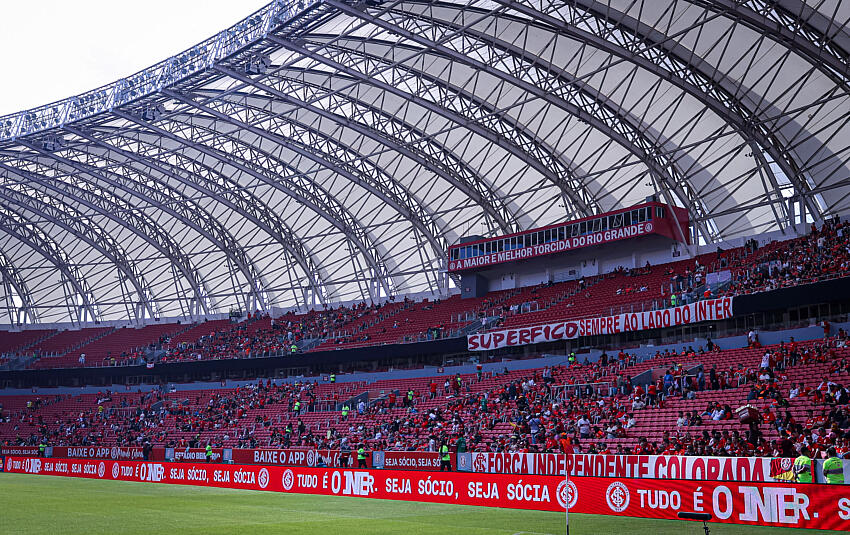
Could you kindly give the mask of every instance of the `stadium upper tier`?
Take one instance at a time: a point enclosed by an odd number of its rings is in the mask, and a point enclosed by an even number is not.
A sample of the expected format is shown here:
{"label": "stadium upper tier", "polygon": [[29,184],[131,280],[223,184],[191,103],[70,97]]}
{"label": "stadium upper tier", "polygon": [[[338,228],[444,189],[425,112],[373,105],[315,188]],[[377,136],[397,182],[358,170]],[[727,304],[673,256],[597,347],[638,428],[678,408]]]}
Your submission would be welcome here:
{"label": "stadium upper tier", "polygon": [[[153,324],[141,329],[114,329],[90,328],[77,331],[38,331],[38,341],[15,352],[38,358],[28,365],[32,368],[132,365],[147,362],[173,362],[283,355],[293,351],[317,351],[432,340],[457,336],[484,328],[479,320],[486,319],[488,328],[521,326],[669,307],[674,293],[679,304],[711,297],[749,294],[850,275],[850,224],[832,221],[804,236],[784,242],[772,242],[761,248],[750,244],[742,248],[702,255],[688,260],[630,270],[618,270],[591,278],[491,292],[480,298],[462,299],[458,294],[444,300],[415,302],[407,299],[378,306],[361,303],[354,306],[312,310],[307,314],[288,313],[273,319],[261,313],[237,324],[224,319],[193,324]],[[13,347],[24,335],[0,331],[1,347]],[[725,282],[707,284],[710,274],[726,273]],[[165,354],[145,352],[146,347],[164,350]]]}
{"label": "stadium upper tier", "polygon": [[[667,350],[642,361],[624,352],[576,365],[401,379],[389,374],[372,382],[317,382],[315,378],[282,384],[267,380],[234,389],[219,388],[165,392],[160,389],[144,393],[102,391],[96,394],[0,396],[5,423],[0,423],[0,441],[7,445],[140,446],[146,442],[162,446],[271,448],[288,447],[338,448],[342,440],[376,449],[431,450],[445,439],[455,448],[461,438],[467,451],[560,451],[562,438],[569,438],[577,451],[616,453],[796,457],[795,447],[805,443],[819,451],[834,445],[841,456],[850,455],[850,396],[846,387],[850,374],[850,341],[843,329],[821,340],[793,341],[762,347],[756,338],[749,347],[721,350],[715,346]],[[740,422],[735,409],[747,403],[759,409],[753,425]],[[340,410],[344,404],[352,409],[346,417]]]}
{"label": "stadium upper tier", "polygon": [[849,3],[837,1],[746,1],[668,0],[547,2],[492,0],[453,2],[321,0],[280,0],[197,45],[131,76],[68,99],[0,118],[0,265],[3,324],[43,324],[184,317],[193,320],[235,309],[266,312],[423,294],[443,299],[457,283],[447,272],[447,248],[469,234],[491,238],[633,206],[651,197],[686,210],[694,245],[778,231],[793,237],[806,222],[820,222],[850,210]]}

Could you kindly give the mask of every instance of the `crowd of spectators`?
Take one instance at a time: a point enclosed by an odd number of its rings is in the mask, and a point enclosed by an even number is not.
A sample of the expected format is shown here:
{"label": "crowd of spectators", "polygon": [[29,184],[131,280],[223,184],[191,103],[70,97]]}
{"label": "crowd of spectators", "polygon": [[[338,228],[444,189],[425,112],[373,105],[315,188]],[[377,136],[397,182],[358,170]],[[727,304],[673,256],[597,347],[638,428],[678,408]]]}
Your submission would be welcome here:
{"label": "crowd of spectators", "polygon": [[288,320],[270,320],[270,328],[257,330],[251,333],[246,332],[253,321],[260,321],[264,318],[260,316],[238,324],[217,329],[199,337],[196,341],[179,343],[173,347],[168,346],[165,353],[160,359],[161,363],[206,360],[214,360],[238,358],[246,358],[254,354],[276,354],[290,350],[291,346],[300,342],[304,334],[301,322]]}
{"label": "crowd of spectators", "polygon": [[744,261],[729,266],[733,272],[732,283],[726,292],[731,295],[748,294],[814,282],[828,278],[846,277],[850,272],[850,225],[836,217],[827,221],[819,228],[813,224],[810,233],[802,237],[787,242],[780,247],[768,247],[762,252],[756,248]]}
{"label": "crowd of spectators", "polygon": [[[837,217],[827,221],[820,227],[813,225],[808,235],[782,242],[772,242],[760,247],[756,239],[747,240],[743,247],[699,256],[691,260],[653,266],[648,263],[642,267],[633,268],[619,267],[607,274],[578,279],[577,284],[565,284],[563,292],[543,292],[552,282],[531,288],[528,302],[486,309],[486,313],[495,317],[486,325],[490,329],[501,328],[511,316],[557,307],[566,317],[574,310],[582,310],[585,316],[609,315],[621,303],[635,306],[640,310],[653,310],[691,303],[705,299],[756,293],[850,275],[850,225]],[[605,289],[601,292],[592,289],[601,284]],[[522,325],[514,319],[510,326]]]}
{"label": "crowd of spectators", "polygon": [[[842,457],[850,454],[850,396],[835,374],[846,368],[846,361],[835,352],[848,344],[844,330],[819,342],[802,344],[793,341],[766,348],[758,366],[732,366],[727,370],[694,371],[681,363],[699,362],[704,355],[721,351],[712,343],[700,348],[685,347],[679,352],[658,352],[651,360],[666,370],[657,380],[646,385],[633,385],[629,374],[634,357],[623,352],[591,362],[532,370],[520,377],[495,375],[492,388],[477,388],[484,378],[481,374],[432,380],[423,391],[393,392],[371,404],[359,403],[341,418],[333,409],[341,400],[337,391],[328,399],[319,399],[314,382],[276,384],[268,380],[231,390],[186,397],[157,390],[148,393],[118,394],[107,391],[97,396],[94,405],[78,413],[58,415],[50,422],[43,415],[45,409],[68,400],[66,396],[35,399],[25,410],[5,417],[37,427],[30,436],[5,436],[3,441],[20,445],[104,445],[138,446],[151,444],[174,447],[290,447],[339,448],[366,442],[372,449],[434,451],[445,441],[458,451],[574,452],[640,454],[795,456],[802,444],[817,452],[834,446]],[[738,423],[738,408],[717,400],[707,402],[704,410],[681,410],[661,435],[643,436],[638,424],[643,413],[664,408],[677,399],[693,399],[696,392],[735,389],[738,404],[759,403],[764,406],[747,428],[710,430],[710,423]],[[831,366],[835,370],[807,385],[787,381],[786,372],[795,367],[806,367],[816,363]],[[328,410],[328,426],[304,425],[303,416],[315,410]],[[805,421],[797,421],[788,408],[791,401],[803,399],[810,408]]]}
{"label": "crowd of spectators", "polygon": [[[658,300],[658,285],[650,282],[650,278],[663,273],[666,282],[661,285],[660,303],[666,306],[681,304],[697,299],[766,291],[850,274],[850,224],[835,217],[819,227],[813,224],[808,235],[785,242],[775,242],[760,248],[755,240],[749,240],[737,255],[717,254],[719,264],[708,266],[696,259],[691,263],[652,266],[630,269],[620,268],[610,274],[586,280],[582,279],[558,292],[552,291],[553,282],[546,283],[527,289],[528,301],[507,304],[508,294],[499,300],[483,299],[479,314],[496,314],[499,318],[487,328],[497,328],[508,316],[558,305],[583,306],[582,301],[598,299],[588,288],[608,276],[626,278],[612,289],[614,299],[643,293]],[[214,327],[194,341],[172,344],[170,340],[161,340],[156,347],[167,349],[159,362],[173,362],[283,355],[299,351],[306,342],[328,340],[334,346],[368,343],[372,337],[368,328],[380,322],[386,323],[383,332],[400,326],[383,321],[413,306],[413,302],[406,298],[400,302],[390,299],[387,303],[328,306],[302,314],[291,312],[275,319],[259,313],[248,314],[248,321]],[[106,366],[148,364],[146,351],[107,357],[97,364]],[[705,282],[711,270],[727,270],[732,274],[728,284],[711,289]],[[434,325],[427,329],[426,339],[442,338],[446,325]],[[440,305],[439,300],[422,307],[423,314]],[[85,355],[79,355],[79,365],[88,365]],[[406,315],[402,321],[411,321]]]}
{"label": "crowd of spectators", "polygon": [[[342,329],[353,329],[355,333],[378,321],[383,320],[389,309],[399,306],[391,302],[384,304],[370,304],[362,303],[352,306],[327,306],[320,310],[312,310],[306,314],[291,312],[277,318],[260,313],[248,314],[247,321],[221,327],[201,336],[195,342],[185,342],[169,348],[161,361],[168,362],[246,358],[253,356],[270,356],[297,352],[304,340],[333,338]],[[341,341],[357,338],[356,333],[345,337],[337,337]],[[264,327],[256,328],[251,327],[259,321]]]}
{"label": "crowd of spectators", "polygon": [[[834,445],[842,456],[850,453],[850,416],[846,388],[825,380],[803,394],[788,392],[785,397],[808,395],[814,404],[825,406],[822,417],[797,425],[789,415],[779,419],[779,439],[769,441],[764,438],[764,425],[776,425],[770,409],[748,431],[728,430],[689,432],[688,427],[701,426],[708,421],[737,421],[739,415],[729,404],[709,403],[704,412],[681,412],[675,426],[658,437],[634,437],[633,432],[640,411],[662,408],[672,398],[692,398],[693,392],[714,389],[751,388],[760,397],[781,391],[775,376],[759,379],[749,367],[734,370],[742,386],[721,377],[736,377],[730,372],[687,375],[683,367],[674,364],[655,385],[630,387],[619,357],[608,362],[576,364],[570,378],[555,389],[553,375],[562,375],[563,369],[543,369],[484,392],[468,392],[468,384],[459,378],[452,380],[449,400],[444,408],[432,408],[422,411],[402,400],[389,399],[370,408],[358,424],[352,424],[343,437],[334,432],[322,446],[334,447],[341,438],[371,444],[376,449],[433,450],[444,441],[454,444],[458,451],[533,452],[581,451],[589,453],[709,455],[728,456],[760,455],[767,456],[796,456],[797,448],[804,444],[818,452]],[[810,345],[798,349],[795,343],[786,344],[771,354],[771,363],[780,369],[829,358],[841,339],[834,337],[827,343]],[[684,348],[680,354],[660,353],[655,358],[678,357],[685,361],[697,358],[705,349]],[[607,446],[606,440],[629,437],[636,438],[636,446]],[[564,385],[597,385],[607,379],[610,390],[595,388],[563,389]],[[405,406],[404,416],[390,416],[396,406]],[[511,429],[504,433],[493,433],[505,424]],[[569,393],[566,397],[557,395],[556,390]],[[778,407],[783,396],[775,395]],[[413,399],[419,399],[419,392],[413,392]]]}

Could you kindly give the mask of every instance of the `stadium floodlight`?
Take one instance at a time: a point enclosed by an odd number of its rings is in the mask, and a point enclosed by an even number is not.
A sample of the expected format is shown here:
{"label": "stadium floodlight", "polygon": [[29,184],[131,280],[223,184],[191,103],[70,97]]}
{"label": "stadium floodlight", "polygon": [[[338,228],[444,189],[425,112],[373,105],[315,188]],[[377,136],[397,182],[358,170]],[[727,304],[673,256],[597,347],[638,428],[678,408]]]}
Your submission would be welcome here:
{"label": "stadium floodlight", "polygon": [[246,63],[244,69],[245,74],[264,74],[268,69],[271,64],[271,60],[269,56],[264,54],[251,57]]}
{"label": "stadium floodlight", "polygon": [[41,145],[42,149],[46,151],[51,152],[58,150],[62,148],[66,145],[66,141],[63,136],[53,135],[47,135],[41,138]]}
{"label": "stadium floodlight", "polygon": [[160,104],[148,106],[141,111],[140,117],[145,121],[149,122],[157,120],[162,114],[166,111],[164,105]]}

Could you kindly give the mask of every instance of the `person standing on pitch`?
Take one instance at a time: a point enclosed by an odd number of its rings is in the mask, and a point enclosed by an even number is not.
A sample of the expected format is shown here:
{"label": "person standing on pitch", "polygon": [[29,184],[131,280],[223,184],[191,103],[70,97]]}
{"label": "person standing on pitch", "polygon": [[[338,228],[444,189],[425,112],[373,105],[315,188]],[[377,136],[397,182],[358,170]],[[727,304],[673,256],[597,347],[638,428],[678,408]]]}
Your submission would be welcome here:
{"label": "person standing on pitch", "polygon": [[357,451],[358,468],[363,468],[363,469],[367,468],[366,458],[367,452],[366,454],[365,444],[361,443]]}
{"label": "person standing on pitch", "polygon": [[836,447],[829,447],[827,451],[828,458],[824,461],[823,468],[824,475],[828,484],[844,484],[844,470],[842,460],[837,455]]}
{"label": "person standing on pitch", "polygon": [[340,449],[340,454],[339,461],[340,467],[346,468],[349,466],[349,462],[351,453],[351,448],[348,441],[347,437],[344,437],[341,442]]}
{"label": "person standing on pitch", "polygon": [[441,472],[445,470],[451,472],[451,460],[449,451],[449,447],[446,441],[443,442],[440,448],[440,470]]}
{"label": "person standing on pitch", "polygon": [[801,448],[799,456],[795,459],[793,467],[797,482],[806,483],[812,483],[812,474],[811,470],[812,460],[810,456],[810,449],[805,445]]}

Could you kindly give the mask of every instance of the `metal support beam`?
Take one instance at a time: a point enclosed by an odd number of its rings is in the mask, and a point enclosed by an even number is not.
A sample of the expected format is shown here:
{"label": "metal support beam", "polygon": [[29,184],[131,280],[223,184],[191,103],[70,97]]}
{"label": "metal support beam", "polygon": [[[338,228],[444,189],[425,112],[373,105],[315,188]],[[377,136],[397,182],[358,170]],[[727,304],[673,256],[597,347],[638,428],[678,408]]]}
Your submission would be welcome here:
{"label": "metal support beam", "polygon": [[86,186],[83,180],[78,176],[59,181],[46,178],[38,172],[42,167],[46,170],[55,171],[55,169],[38,163],[32,163],[37,168],[33,170],[8,166],[9,170],[22,177],[33,186],[37,185],[45,190],[54,192],[60,198],[68,198],[117,224],[126,227],[163,254],[190,285],[193,297],[181,296],[181,306],[185,316],[194,317],[196,307],[205,315],[210,314],[209,291],[200,277],[196,268],[177,242],[155,221],[109,189]]}
{"label": "metal support beam", "polygon": [[[131,303],[135,306],[127,312],[138,321],[146,318],[136,315],[140,312],[135,305],[140,305],[147,313],[147,318],[158,317],[158,312],[155,308],[154,293],[150,285],[142,273],[130,259],[126,251],[110,236],[88,217],[66,204],[60,208],[54,205],[57,200],[31,188],[13,189],[3,185],[0,189],[0,198],[9,203],[14,204],[43,217],[49,222],[88,244],[113,263],[118,271],[129,281],[136,293],[136,299],[130,299],[128,295],[124,295],[125,303]],[[14,172],[10,167],[0,163],[0,169]],[[122,281],[121,288],[122,292],[126,292]]]}
{"label": "metal support beam", "polygon": [[[267,150],[248,142],[241,136],[221,132],[217,127],[222,123],[214,118],[189,115],[185,121],[180,121],[177,114],[169,118],[173,121],[169,126],[177,125],[197,133],[205,134],[204,146],[224,156],[220,161],[226,167],[233,162],[271,179],[266,185],[273,187],[309,210],[322,219],[332,222],[332,227],[339,231],[349,245],[350,261],[355,274],[361,274],[354,279],[361,291],[361,298],[365,300],[379,300],[381,291],[386,295],[394,295],[396,291],[392,275],[388,269],[389,258],[386,251],[381,252],[380,243],[373,237],[365,224],[349,210],[347,206],[314,179],[309,172],[303,172],[288,159],[281,156],[282,147],[275,145]],[[366,269],[361,263],[365,259]],[[232,130],[229,124],[226,130]],[[308,199],[307,204],[301,199]],[[210,124],[202,126],[205,121]]]}
{"label": "metal support beam", "polygon": [[[667,157],[665,148],[674,145],[661,134],[624,110],[608,97],[591,87],[588,83],[542,57],[529,57],[525,49],[464,24],[465,20],[457,11],[461,11],[479,20],[488,14],[487,10],[471,7],[438,6],[448,14],[445,18],[436,16],[433,4],[406,3],[389,8],[395,24],[400,24],[396,17],[407,17],[400,23],[412,27],[403,35],[414,35],[412,28],[431,36],[431,42],[440,42],[439,53],[450,53],[452,61],[461,61],[521,87],[541,100],[557,107],[602,132],[643,162],[653,175],[667,201],[673,203],[673,194],[689,212],[693,220],[698,220],[706,211],[699,198],[688,186],[681,170],[672,157]],[[459,33],[462,46],[477,49],[476,42],[488,46],[487,53],[477,53],[475,61],[458,48],[454,40],[444,38],[448,31]],[[700,232],[708,239],[712,233],[700,222]],[[422,4],[422,12],[413,12],[402,9]],[[533,25],[533,21],[514,19],[513,23]],[[702,169],[698,162],[684,162],[698,169]],[[428,73],[420,72],[426,78]]]}
{"label": "metal support beam", "polygon": [[[273,112],[271,99],[265,96],[257,97],[253,95],[237,94],[223,96],[215,92],[205,92],[204,95],[217,111],[232,117],[243,117],[240,122],[246,124],[244,131],[254,133],[260,138],[268,140],[299,156],[296,160],[278,156],[275,161],[290,168],[294,174],[308,179],[322,168],[327,168],[379,199],[382,204],[395,210],[403,219],[411,224],[414,230],[412,234],[406,229],[402,232],[415,240],[414,248],[421,263],[421,270],[428,280],[431,292],[442,294],[447,290],[437,273],[440,269],[445,269],[447,245],[445,237],[447,230],[438,224],[437,218],[398,180],[382,167],[373,162],[354,148],[361,144],[349,141],[345,145],[338,140],[340,132],[327,134],[314,126],[295,119],[293,114],[278,114]],[[303,160],[312,162],[322,167],[301,171],[295,163]],[[398,273],[406,269],[397,264],[391,273]],[[394,256],[405,258],[403,252]],[[262,122],[262,128],[253,127]],[[344,195],[341,191],[336,196]]]}
{"label": "metal support beam", "polygon": [[71,323],[79,325],[87,321],[97,321],[99,316],[93,303],[93,294],[89,289],[79,269],[61,247],[36,225],[28,221],[19,214],[5,207],[0,207],[0,231],[17,239],[36,251],[52,264],[61,274],[62,287],[65,291],[66,306],[68,310]]}
{"label": "metal support beam", "polygon": [[[678,42],[643,24],[609,6],[604,6],[593,0],[573,0],[568,7],[561,3],[550,6],[548,11],[543,12],[529,2],[521,0],[494,0],[506,7],[549,26],[563,36],[582,42],[634,64],[668,81],[705,105],[737,131],[742,138],[751,140],[767,151],[800,193],[808,189],[805,178],[800,175],[796,162],[766,128],[736,95],[748,94],[724,74]],[[573,21],[550,14],[564,7]],[[808,197],[804,197],[813,214],[821,213]],[[616,32],[622,37],[616,42],[606,37]]]}
{"label": "metal support beam", "polygon": [[[332,95],[325,88],[288,76],[284,70],[278,69],[266,74],[266,78],[278,76],[277,80],[284,85],[298,87],[297,91],[287,92],[271,85],[274,81],[264,83],[223,67],[218,67],[219,71],[233,78],[263,91],[285,103],[310,112],[348,128],[414,161],[461,191],[481,207],[492,222],[490,226],[492,232],[510,233],[519,228],[515,216],[498,196],[485,186],[484,178],[468,165],[450,152],[447,148],[428,137],[424,132],[379,108],[359,100],[355,96],[338,92]],[[295,95],[308,92],[311,98],[305,100],[298,99]],[[319,95],[328,96],[322,99]]]}
{"label": "metal support beam", "polygon": [[[12,262],[0,248],[0,280],[3,286],[7,304],[7,309],[11,324],[34,324],[38,322],[38,318],[31,291],[25,280]],[[22,303],[17,303],[12,299],[13,295],[18,297]]]}
{"label": "metal support beam", "polygon": [[197,80],[206,78],[211,67],[217,62],[241,53],[250,53],[249,46],[263,41],[263,37],[273,28],[295,35],[308,31],[334,15],[334,10],[320,0],[276,0],[228,28],[192,47],[130,76],[80,95],[14,114],[0,117],[0,141],[7,141],[45,131],[63,127],[67,123],[95,117],[152,95],[164,87],[169,87],[190,78]]}
{"label": "metal support beam", "polygon": [[[113,188],[125,191],[130,195],[140,198],[152,206],[156,206],[190,227],[216,245],[242,274],[250,285],[253,278],[254,267],[234,237],[217,221],[202,209],[196,202],[186,198],[171,188],[163,187],[155,187],[144,181],[129,178],[122,175],[70,160],[54,153],[48,153],[49,160],[53,160],[76,171],[76,176],[83,178],[89,176]],[[248,302],[247,296],[240,306],[247,306]],[[238,288],[234,285],[234,294],[239,294]],[[249,295],[253,295],[254,285],[251,285],[252,291]],[[96,182],[92,182],[97,187],[102,187]]]}
{"label": "metal support beam", "polygon": [[[326,303],[327,293],[325,289],[324,275],[313,259],[312,255],[295,235],[294,231],[268,206],[249,191],[242,189],[237,182],[205,166],[208,179],[185,166],[179,171],[171,169],[169,164],[160,160],[154,152],[138,145],[135,151],[126,150],[105,140],[115,137],[106,135],[104,139],[71,127],[65,128],[106,151],[97,155],[125,166],[127,161],[136,162],[142,169],[134,168],[138,172],[148,175],[154,180],[161,181],[152,171],[197,190],[203,195],[211,197],[242,214],[274,238],[291,255],[304,271],[312,290],[322,303]],[[302,295],[303,303],[307,303],[306,295]],[[137,144],[142,144],[142,140],[136,140]],[[202,166],[197,161],[195,167]]]}
{"label": "metal support beam", "polygon": [[[850,51],[847,47],[850,43],[850,36],[841,30],[841,21],[827,20],[815,10],[796,0],[748,0],[744,3],[740,0],[689,0],[689,2],[716,13],[722,13],[730,19],[768,37],[779,45],[791,49],[846,91],[850,91]],[[824,19],[823,23],[830,28],[818,28],[818,19]]]}
{"label": "metal support beam", "polygon": [[[438,240],[434,222],[425,223],[421,218],[423,213],[413,216],[416,210],[405,196],[404,192],[388,191],[387,184],[392,184],[391,180],[377,178],[362,169],[348,163],[347,159],[335,157],[334,153],[346,152],[347,150],[332,140],[300,125],[301,132],[311,138],[307,143],[298,143],[294,137],[288,139],[267,130],[259,128],[238,119],[236,114],[228,114],[166,89],[165,94],[196,109],[281,146],[321,166],[329,169],[353,183],[357,184],[379,198],[398,212],[416,228],[427,239],[433,250],[435,259],[442,261],[445,257],[446,245]],[[246,109],[231,100],[220,101],[219,104],[234,108],[238,111]],[[285,121],[294,127],[296,123],[280,117],[279,121]]]}
{"label": "metal support beam", "polygon": [[[280,183],[280,177],[275,179],[250,167],[232,155],[224,155],[202,144],[179,137],[164,129],[121,111],[115,111],[120,117],[144,127],[157,134],[191,148],[193,150],[218,160],[273,187],[280,189],[306,206],[338,228],[360,252],[372,271],[372,277],[377,279],[387,295],[393,295],[391,283],[385,269],[377,256],[376,247],[367,247],[368,235],[361,225],[348,212],[346,208],[337,202],[327,193],[324,199],[315,194],[310,184],[305,184],[306,188],[296,191]],[[379,298],[370,286],[369,295],[371,299]]]}
{"label": "metal support beam", "polygon": [[[125,250],[110,236],[86,216],[66,204],[61,210],[56,208],[54,199],[35,189],[26,188],[23,192],[4,187],[0,196],[25,208],[41,214],[51,222],[89,244],[114,263],[119,272],[123,274],[135,289],[138,299],[134,304],[139,305],[147,312],[147,318],[154,318],[159,316],[154,304],[155,292]],[[23,140],[18,140],[20,144],[34,151],[45,154],[43,151]],[[0,169],[15,173],[16,169],[0,162]],[[146,318],[136,315],[139,311],[134,308],[132,313],[137,321]]]}
{"label": "metal support beam", "polygon": [[[680,205],[687,209],[693,220],[698,220],[706,211],[699,198],[691,189],[679,165],[670,153],[677,150],[676,145],[641,119],[627,112],[609,97],[594,88],[582,78],[540,56],[529,57],[527,52],[514,44],[469,27],[463,31],[464,42],[473,39],[487,45],[490,49],[487,65],[493,69],[508,69],[515,78],[524,80],[540,90],[547,100],[560,99],[558,107],[602,132],[636,157],[649,169],[667,202],[674,205],[673,194],[678,200]],[[462,29],[460,25],[452,21],[428,17],[425,12],[415,15],[455,31]],[[685,152],[680,158],[686,158],[685,166],[703,170],[699,162],[691,161]],[[699,221],[699,232],[708,239],[712,233]],[[473,8],[465,8],[479,15],[484,11]],[[533,22],[522,19],[518,22],[533,26]],[[449,41],[443,46],[451,46]]]}
{"label": "metal support beam", "polygon": [[[559,99],[551,100],[549,95],[532,84],[483,63],[470,55],[464,54],[426,37],[428,32],[418,33],[396,23],[390,23],[373,15],[367,10],[356,9],[346,3],[335,0],[324,0],[330,4],[350,16],[360,18],[375,26],[411,41],[438,55],[442,55],[458,63],[467,65],[479,71],[484,72],[502,81],[515,86],[551,104],[559,105]],[[568,165],[563,164],[554,152],[543,140],[538,139],[534,141],[539,147],[538,152],[546,151],[552,154],[548,173],[544,173],[560,190],[565,203],[570,203],[574,208],[574,212],[582,216],[592,215],[597,210],[588,203],[593,201],[593,196],[586,191],[586,186]]]}
{"label": "metal support beam", "polygon": [[[435,79],[426,80],[418,73],[400,74],[401,66],[393,72],[404,78],[389,83],[350,66],[358,62],[348,61],[349,57],[364,55],[359,51],[331,47],[327,42],[318,46],[338,52],[338,59],[329,57],[271,34],[267,37],[288,50],[298,53],[351,77],[420,106],[437,115],[466,128],[512,154],[554,184],[564,184],[562,191],[568,189],[572,210],[567,214],[590,215],[593,211],[584,200],[576,196],[585,189],[579,178],[573,176],[560,159],[536,139],[530,139],[514,124],[509,123],[503,116],[494,114],[492,109],[478,113],[468,113],[471,108],[480,107],[481,103],[457,98],[457,94]],[[445,99],[455,99],[458,105],[450,109]],[[484,118],[497,124],[485,127],[479,121]],[[570,177],[572,188],[567,188],[566,177]],[[441,93],[440,98],[435,98],[435,93]],[[373,58],[384,63],[383,58]],[[564,172],[560,179],[558,172]]]}

